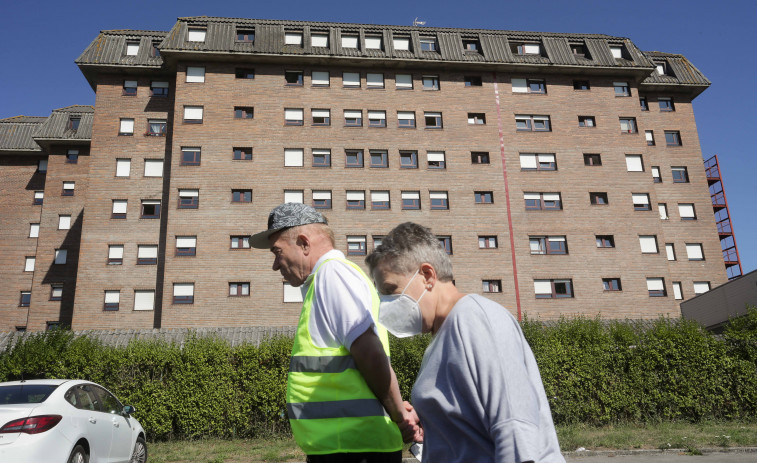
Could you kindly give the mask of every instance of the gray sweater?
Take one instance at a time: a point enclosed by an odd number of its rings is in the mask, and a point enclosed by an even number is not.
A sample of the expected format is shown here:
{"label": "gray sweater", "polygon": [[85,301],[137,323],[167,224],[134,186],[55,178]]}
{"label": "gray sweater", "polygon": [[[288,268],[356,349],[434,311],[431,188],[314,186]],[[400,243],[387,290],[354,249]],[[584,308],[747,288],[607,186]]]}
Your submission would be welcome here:
{"label": "gray sweater", "polygon": [[435,336],[425,353],[419,374],[412,391],[412,403],[419,415],[424,432],[423,462],[495,462],[518,463],[529,461],[541,463],[565,462],[561,454],[547,399],[535,359],[515,318],[502,306],[479,295],[466,295],[457,302]]}

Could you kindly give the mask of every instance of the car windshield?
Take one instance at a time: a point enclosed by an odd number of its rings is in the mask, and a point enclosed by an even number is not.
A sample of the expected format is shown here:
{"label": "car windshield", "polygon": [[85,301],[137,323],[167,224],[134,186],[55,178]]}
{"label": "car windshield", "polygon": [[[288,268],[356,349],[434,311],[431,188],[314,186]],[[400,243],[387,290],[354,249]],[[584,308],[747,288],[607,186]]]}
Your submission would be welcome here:
{"label": "car windshield", "polygon": [[56,385],[22,384],[18,385],[0,386],[0,405],[20,404],[31,403],[40,403],[46,400],[50,395],[58,386]]}

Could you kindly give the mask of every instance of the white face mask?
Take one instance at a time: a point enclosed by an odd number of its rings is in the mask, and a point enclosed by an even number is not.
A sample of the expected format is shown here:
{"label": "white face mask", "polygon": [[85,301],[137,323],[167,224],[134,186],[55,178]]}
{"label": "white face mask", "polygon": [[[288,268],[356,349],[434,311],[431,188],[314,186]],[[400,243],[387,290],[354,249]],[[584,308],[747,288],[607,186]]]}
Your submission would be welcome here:
{"label": "white face mask", "polygon": [[422,330],[422,314],[419,305],[420,301],[427,291],[426,288],[417,301],[405,293],[407,288],[418,273],[419,273],[418,269],[400,294],[388,295],[379,295],[380,300],[379,315],[379,322],[387,328],[387,330],[397,337],[407,337],[421,334]]}

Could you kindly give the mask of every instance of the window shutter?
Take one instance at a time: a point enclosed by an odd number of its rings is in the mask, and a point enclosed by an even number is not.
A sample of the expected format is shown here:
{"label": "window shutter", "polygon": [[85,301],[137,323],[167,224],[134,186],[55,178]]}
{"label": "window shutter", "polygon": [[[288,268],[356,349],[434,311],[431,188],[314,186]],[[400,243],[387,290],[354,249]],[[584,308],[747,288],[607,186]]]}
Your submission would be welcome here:
{"label": "window shutter", "polygon": [[284,203],[303,203],[303,191],[286,190],[284,194]]}
{"label": "window shutter", "polygon": [[330,76],[328,71],[312,71],[312,85],[330,85]]}
{"label": "window shutter", "polygon": [[538,44],[524,44],[523,48],[525,54],[539,54],[540,52],[540,45]]}
{"label": "window shutter", "polygon": [[446,192],[431,192],[429,193],[430,199],[447,199],[448,197],[448,193]]}
{"label": "window shutter", "polygon": [[645,135],[646,141],[650,142],[654,141],[653,132],[651,131],[645,131]]}
{"label": "window shutter", "polygon": [[138,55],[139,47],[139,43],[127,43],[127,49],[126,54],[129,56],[134,56]]}
{"label": "window shutter", "polygon": [[120,299],[120,291],[105,291],[105,303],[119,303]]}
{"label": "window shutter", "polygon": [[613,57],[617,59],[622,58],[622,48],[617,46],[611,46],[610,49],[611,52]]}
{"label": "window shutter", "polygon": [[127,80],[125,81],[124,82],[124,87],[127,88],[137,88],[137,81],[135,80]]}
{"label": "window shutter", "polygon": [[114,200],[113,203],[113,207],[112,212],[116,214],[125,214],[127,211],[127,201],[125,200]]}
{"label": "window shutter", "polygon": [[158,246],[154,245],[139,245],[138,248],[138,258],[158,258]]}
{"label": "window shutter", "polygon": [[112,259],[119,259],[123,258],[123,255],[124,249],[123,245],[111,245],[110,247],[109,245],[109,250],[108,257]]}
{"label": "window shutter", "polygon": [[538,162],[554,163],[555,161],[555,155],[553,154],[539,154],[538,157]]}
{"label": "window shutter", "polygon": [[169,88],[169,84],[168,82],[158,81],[154,81],[151,83],[151,87],[154,88]]}
{"label": "window shutter", "polygon": [[187,39],[188,41],[197,42],[204,42],[206,35],[206,29],[189,29]]}
{"label": "window shutter", "polygon": [[412,88],[413,84],[412,83],[412,74],[395,74],[395,83],[397,88]]}
{"label": "window shutter", "polygon": [[347,118],[362,118],[362,111],[346,110],[344,112],[344,117]]}
{"label": "window shutter", "polygon": [[331,192],[329,191],[313,191],[313,199],[316,200],[330,200],[331,198]]}
{"label": "window shutter", "polygon": [[657,253],[658,251],[657,245],[656,236],[652,235],[653,236],[639,236],[639,241],[642,254],[643,253]]}
{"label": "window shutter", "polygon": [[365,193],[362,191],[347,191],[346,194],[346,199],[349,201],[363,201],[365,198]]}
{"label": "window shutter", "polygon": [[402,199],[407,199],[414,200],[419,199],[419,192],[402,192],[401,195]]}
{"label": "window shutter", "polygon": [[194,296],[194,283],[174,283],[173,294],[175,296]]}
{"label": "window shutter", "polygon": [[528,92],[527,81],[526,79],[517,78],[513,78],[512,81],[512,92],[515,93],[526,93]]}
{"label": "window shutter", "polygon": [[394,38],[393,43],[395,51],[396,50],[401,50],[408,51],[409,49],[409,39],[407,38]]}
{"label": "window shutter", "polygon": [[75,182],[71,181],[64,181],[63,184],[63,189],[66,190],[74,190],[75,188]]}
{"label": "window shutter", "polygon": [[134,310],[154,310],[154,306],[155,290],[135,290],[134,303]]}
{"label": "window shutter", "polygon": [[378,119],[383,120],[386,118],[385,113],[385,111],[368,111],[368,118],[371,119]]}
{"label": "window shutter", "polygon": [[444,162],[445,160],[445,152],[439,152],[431,151],[427,153],[429,163],[430,162]]}
{"label": "window shutter", "polygon": [[542,294],[552,294],[552,284],[550,280],[534,280],[534,290],[537,295]]}
{"label": "window shutter", "polygon": [[374,191],[376,192],[371,192],[371,198],[373,202],[387,202],[391,199],[389,199],[390,195],[388,191]]}
{"label": "window shutter", "polygon": [[649,291],[664,291],[664,282],[662,278],[647,278],[647,287]]}
{"label": "window shutter", "polygon": [[163,173],[163,160],[145,160],[145,168],[144,177],[161,177]]}
{"label": "window shutter", "polygon": [[205,82],[205,67],[196,67],[188,66],[186,72],[186,82]]}
{"label": "window shutter", "polygon": [[313,109],[312,112],[312,117],[324,117],[329,118],[330,116],[330,110],[326,109]]}
{"label": "window shutter", "polygon": [[326,34],[311,34],[311,39],[312,47],[328,47],[328,35]]}
{"label": "window shutter", "polygon": [[288,45],[302,45],[302,33],[300,32],[288,32],[286,33],[285,34],[285,44]]}
{"label": "window shutter", "polygon": [[398,120],[414,120],[415,118],[415,113],[413,112],[398,112],[397,114]]}
{"label": "window shutter", "polygon": [[539,200],[541,199],[541,195],[538,193],[524,193],[524,199],[527,200]]}
{"label": "window shutter", "polygon": [[689,260],[699,260],[703,259],[702,246],[701,244],[686,244],[686,249]]}
{"label": "window shutter", "polygon": [[545,201],[560,201],[560,194],[558,193],[545,193],[542,195]]}
{"label": "window shutter", "polygon": [[365,37],[365,43],[366,49],[376,49],[380,50],[381,48],[381,37],[377,37],[375,36],[373,37]]}
{"label": "window shutter", "polygon": [[358,37],[356,36],[342,36],[341,41],[342,39],[342,47],[345,48],[358,48]]}
{"label": "window shutter", "polygon": [[647,194],[632,194],[632,200],[634,205],[638,205],[643,204],[648,205],[649,203],[649,198]]}
{"label": "window shutter", "polygon": [[283,285],[283,296],[284,302],[302,302],[303,298],[302,293],[299,287],[294,287],[289,284],[285,282]]}
{"label": "window shutter", "polygon": [[683,218],[691,218],[695,217],[694,206],[693,204],[681,203],[678,205],[679,209],[679,215]]}
{"label": "window shutter", "polygon": [[681,283],[679,282],[674,282],[673,285],[674,299],[679,300],[683,299],[682,294],[681,287]]}
{"label": "window shutter", "polygon": [[695,295],[696,294],[701,294],[706,292],[710,290],[710,283],[708,282],[693,282]]}
{"label": "window shutter", "polygon": [[130,174],[130,159],[117,159],[116,176],[123,177],[128,177]]}
{"label": "window shutter", "polygon": [[285,149],[285,166],[303,166],[303,149]]}
{"label": "window shutter", "polygon": [[643,171],[642,155],[626,155],[627,170],[630,172],[639,172]]}
{"label": "window shutter", "polygon": [[299,121],[303,120],[303,109],[293,109],[289,108],[291,109],[285,109],[285,119],[288,120],[299,120]]}
{"label": "window shutter", "polygon": [[71,220],[71,216],[69,215],[60,215],[59,218],[59,222],[58,229],[64,230],[66,229],[70,229]]}
{"label": "window shutter", "polygon": [[379,73],[367,73],[366,78],[366,83],[368,87],[384,87],[384,79],[383,74]]}
{"label": "window shutter", "polygon": [[192,248],[196,247],[196,243],[197,241],[196,237],[192,236],[176,236],[176,248]]}
{"label": "window shutter", "polygon": [[537,156],[534,154],[520,154],[520,160],[521,168],[530,169],[537,169]]}
{"label": "window shutter", "polygon": [[185,106],[184,111],[184,120],[203,120],[203,107],[193,106]]}
{"label": "window shutter", "polygon": [[133,133],[134,121],[133,119],[122,119],[121,118],[120,123],[119,133]]}

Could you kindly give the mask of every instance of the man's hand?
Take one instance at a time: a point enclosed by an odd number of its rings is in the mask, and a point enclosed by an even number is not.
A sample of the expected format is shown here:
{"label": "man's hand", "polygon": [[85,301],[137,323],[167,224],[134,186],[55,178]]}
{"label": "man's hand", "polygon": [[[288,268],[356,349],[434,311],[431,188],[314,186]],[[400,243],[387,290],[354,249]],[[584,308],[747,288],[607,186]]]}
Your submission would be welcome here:
{"label": "man's hand", "polygon": [[402,423],[397,423],[402,433],[404,442],[417,442],[422,443],[424,435],[423,429],[420,423],[419,417],[410,403],[406,401],[403,403],[406,413]]}

